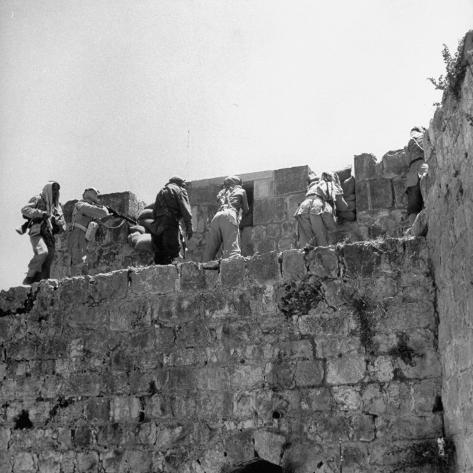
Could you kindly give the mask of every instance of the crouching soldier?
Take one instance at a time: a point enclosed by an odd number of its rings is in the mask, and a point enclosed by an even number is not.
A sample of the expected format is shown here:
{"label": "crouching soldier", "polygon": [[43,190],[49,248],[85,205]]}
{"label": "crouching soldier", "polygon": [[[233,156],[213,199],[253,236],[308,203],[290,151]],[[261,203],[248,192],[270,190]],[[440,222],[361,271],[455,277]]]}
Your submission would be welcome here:
{"label": "crouching soldier", "polygon": [[94,188],[86,188],[81,199],[74,205],[68,243],[68,247],[70,256],[71,272],[71,276],[83,274],[87,272],[86,260],[87,258],[87,243],[95,239],[95,232],[98,225],[96,221],[108,216],[109,212],[106,207],[99,203],[99,191]]}
{"label": "crouching soldier", "polygon": [[192,215],[185,180],[179,177],[172,177],[166,185],[158,192],[153,210],[152,237],[155,264],[171,264],[174,259],[179,257],[180,245],[180,236],[179,223],[182,219],[184,226],[187,239],[191,238],[193,233],[192,224]]}
{"label": "crouching soldier", "polygon": [[343,197],[343,191],[337,180],[332,174],[323,172],[320,178],[312,173],[309,177],[309,184],[304,201],[300,204],[294,215],[296,219],[298,228],[298,239],[299,247],[302,248],[307,245],[320,246],[327,246],[329,243],[329,238],[330,232],[336,229],[335,210],[347,210],[347,205]]}
{"label": "crouching soldier", "polygon": [[61,232],[65,231],[66,227],[61,206],[59,202],[59,196],[60,184],[54,181],[50,181],[44,187],[40,195],[32,197],[27,205],[23,207],[21,211],[23,216],[28,219],[29,235],[34,254],[33,258],[29,262],[27,275],[22,284],[31,284],[40,280],[49,278],[51,265],[54,257],[55,245],[55,235]]}
{"label": "crouching soldier", "polygon": [[204,256],[204,261],[209,261],[215,258],[221,245],[222,247],[222,257],[227,258],[240,255],[241,251],[239,241],[239,224],[242,216],[248,213],[249,209],[246,192],[241,186],[242,180],[237,176],[231,176],[224,179],[224,188],[217,194],[218,209],[210,224],[210,230],[207,239],[207,244]]}

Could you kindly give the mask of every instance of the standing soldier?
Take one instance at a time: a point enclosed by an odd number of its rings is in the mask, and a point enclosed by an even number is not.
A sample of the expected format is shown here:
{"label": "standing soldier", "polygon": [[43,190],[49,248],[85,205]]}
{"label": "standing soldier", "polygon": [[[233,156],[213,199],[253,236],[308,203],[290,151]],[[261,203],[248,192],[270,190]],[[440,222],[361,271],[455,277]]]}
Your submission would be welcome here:
{"label": "standing soldier", "polygon": [[192,224],[192,215],[185,180],[179,177],[172,177],[166,185],[158,192],[153,210],[152,239],[155,264],[171,264],[173,260],[179,256],[180,244],[180,236],[179,223],[182,218],[187,239],[191,238],[193,233]]}
{"label": "standing soldier", "polygon": [[409,224],[412,225],[417,215],[424,207],[424,203],[420,186],[420,180],[425,175],[427,168],[424,159],[424,154],[423,137],[425,130],[423,127],[413,127],[410,133],[411,137],[408,143],[407,152],[410,164],[406,179],[407,208],[408,220]]}
{"label": "standing soldier", "polygon": [[227,258],[240,255],[241,251],[239,243],[239,224],[243,215],[248,213],[249,209],[246,192],[241,186],[242,180],[237,176],[230,176],[224,179],[224,188],[218,193],[217,198],[219,206],[217,212],[213,218],[210,227],[210,231],[207,238],[207,244],[204,256],[204,261],[209,261],[215,258],[220,246],[222,246],[222,257]]}
{"label": "standing soldier", "polygon": [[99,191],[94,188],[88,188],[83,191],[82,199],[77,202],[74,206],[72,214],[71,230],[68,241],[68,247],[71,259],[71,276],[79,275],[86,272],[87,246],[88,241],[93,241],[95,237],[95,229],[97,225],[95,221],[103,218],[109,215],[107,208],[99,203]]}
{"label": "standing soldier", "polygon": [[23,216],[29,220],[28,224],[30,240],[34,254],[28,265],[28,272],[22,284],[30,284],[50,277],[50,271],[55,249],[55,235],[64,231],[66,227],[61,206],[59,202],[59,196],[60,184],[54,181],[50,181],[44,186],[40,195],[32,197],[27,205],[23,207],[21,211]]}

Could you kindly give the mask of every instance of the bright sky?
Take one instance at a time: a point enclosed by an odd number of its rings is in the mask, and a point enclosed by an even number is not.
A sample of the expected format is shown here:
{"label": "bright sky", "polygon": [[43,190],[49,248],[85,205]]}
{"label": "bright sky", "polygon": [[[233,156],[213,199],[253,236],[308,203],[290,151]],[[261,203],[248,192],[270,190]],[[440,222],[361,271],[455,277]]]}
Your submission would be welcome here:
{"label": "bright sky", "polygon": [[171,174],[194,179],[309,164],[314,169],[337,169],[351,163],[353,155],[370,151],[380,158],[387,150],[401,148],[407,143],[410,128],[415,124],[428,125],[441,94],[426,80],[430,76],[438,77],[445,70],[440,51],[444,42],[454,51],[458,41],[473,23],[473,1],[467,0],[341,0],[335,1],[305,0],[2,0],[0,7],[0,150],[1,178],[0,289],[21,283],[32,253],[28,236],[19,237],[13,230],[22,220],[19,209],[51,179],[61,182],[61,202],[80,197],[85,186],[96,186],[103,193],[131,190],[148,203]]}

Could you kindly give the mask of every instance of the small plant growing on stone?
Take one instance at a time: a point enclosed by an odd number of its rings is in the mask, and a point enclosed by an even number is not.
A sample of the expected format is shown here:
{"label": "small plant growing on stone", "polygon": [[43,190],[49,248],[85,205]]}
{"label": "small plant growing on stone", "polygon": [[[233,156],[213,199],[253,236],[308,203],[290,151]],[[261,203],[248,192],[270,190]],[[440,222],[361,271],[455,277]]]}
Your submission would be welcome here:
{"label": "small plant growing on stone", "polygon": [[278,307],[283,314],[288,318],[289,318],[295,315],[302,315],[307,314],[311,309],[316,307],[324,298],[320,281],[313,276],[307,274],[303,279],[295,281],[291,281],[282,285],[280,299],[279,297]]}
{"label": "small plant growing on stone", "polygon": [[443,44],[442,55],[446,70],[445,75],[441,75],[437,78],[429,77],[428,80],[434,85],[435,89],[444,91],[443,98],[447,92],[452,93],[457,99],[460,95],[461,85],[465,75],[466,67],[463,63],[462,58],[463,60],[464,38],[458,44],[457,50],[453,55],[450,51],[447,45]]}

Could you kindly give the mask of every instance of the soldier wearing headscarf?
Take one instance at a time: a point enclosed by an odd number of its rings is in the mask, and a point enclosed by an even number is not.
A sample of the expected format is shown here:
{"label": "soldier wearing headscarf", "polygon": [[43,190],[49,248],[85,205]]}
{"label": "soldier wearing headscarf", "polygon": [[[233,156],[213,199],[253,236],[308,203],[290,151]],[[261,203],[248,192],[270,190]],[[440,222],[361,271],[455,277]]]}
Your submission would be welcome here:
{"label": "soldier wearing headscarf", "polygon": [[220,247],[222,246],[222,257],[225,258],[236,256],[241,254],[239,242],[239,224],[242,216],[249,212],[249,207],[246,192],[243,188],[241,179],[237,176],[230,176],[224,179],[224,188],[217,194],[218,210],[211,222],[204,257],[204,261],[209,261],[215,258]]}
{"label": "soldier wearing headscarf", "polygon": [[29,235],[34,254],[33,258],[29,262],[27,275],[22,284],[31,284],[42,279],[48,279],[50,276],[50,271],[55,249],[55,235],[65,230],[66,226],[61,206],[59,202],[59,196],[60,184],[54,181],[50,181],[43,188],[42,192],[38,195],[31,198],[28,204],[21,209],[22,215],[29,220]]}
{"label": "soldier wearing headscarf", "polygon": [[88,188],[83,191],[82,199],[75,204],[73,209],[68,244],[71,268],[71,276],[82,274],[86,272],[87,246],[88,241],[92,241],[95,236],[91,224],[96,225],[96,221],[108,216],[109,212],[106,207],[99,203],[99,191],[94,188]]}
{"label": "soldier wearing headscarf", "polygon": [[299,247],[303,247],[307,245],[321,246],[325,246],[329,244],[329,232],[335,230],[336,226],[335,216],[335,212],[337,205],[342,209],[348,207],[343,198],[343,191],[338,181],[337,176],[329,173],[324,173],[319,177],[312,172],[309,176],[309,182],[304,201],[300,204],[294,215],[296,219],[298,228],[299,243]]}
{"label": "soldier wearing headscarf", "polygon": [[186,182],[183,178],[177,177],[172,177],[166,185],[158,192],[153,209],[152,239],[154,254],[154,260],[156,264],[171,264],[173,260],[179,256],[180,244],[180,235],[179,224],[182,219],[187,239],[191,238],[193,233],[192,224],[192,214],[186,187]]}

